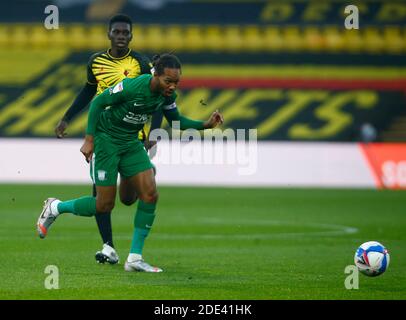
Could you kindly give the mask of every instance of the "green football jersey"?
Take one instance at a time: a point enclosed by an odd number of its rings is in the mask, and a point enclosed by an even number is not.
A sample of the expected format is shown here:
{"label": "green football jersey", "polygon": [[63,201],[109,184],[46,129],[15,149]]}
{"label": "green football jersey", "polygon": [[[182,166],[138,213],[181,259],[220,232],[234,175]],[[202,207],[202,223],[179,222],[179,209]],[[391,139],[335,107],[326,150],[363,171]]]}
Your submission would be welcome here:
{"label": "green football jersey", "polygon": [[113,87],[107,89],[92,101],[91,110],[99,110],[91,114],[89,113],[87,133],[93,135],[98,134],[107,135],[115,140],[124,141],[134,141],[134,136],[140,131],[151,116],[155,112],[160,108],[164,110],[169,110],[176,107],[175,101],[177,96],[175,92],[168,98],[159,93],[153,93],[150,89],[150,82],[153,76],[147,73],[136,78],[128,78],[117,84]]}

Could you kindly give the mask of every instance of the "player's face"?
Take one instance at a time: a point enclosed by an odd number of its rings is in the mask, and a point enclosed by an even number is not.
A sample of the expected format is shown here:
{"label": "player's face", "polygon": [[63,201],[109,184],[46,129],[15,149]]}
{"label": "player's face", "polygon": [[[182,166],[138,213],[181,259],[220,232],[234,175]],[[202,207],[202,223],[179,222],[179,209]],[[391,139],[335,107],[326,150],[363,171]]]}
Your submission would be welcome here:
{"label": "player's face", "polygon": [[115,47],[119,49],[123,49],[127,48],[132,38],[131,27],[128,23],[121,22],[117,22],[112,24],[111,28],[108,34],[109,40],[110,38],[112,48]]}
{"label": "player's face", "polygon": [[158,76],[159,82],[160,92],[165,96],[171,96],[176,89],[179,83],[180,79],[181,72],[180,69],[168,68],[164,68],[164,72],[162,75]]}

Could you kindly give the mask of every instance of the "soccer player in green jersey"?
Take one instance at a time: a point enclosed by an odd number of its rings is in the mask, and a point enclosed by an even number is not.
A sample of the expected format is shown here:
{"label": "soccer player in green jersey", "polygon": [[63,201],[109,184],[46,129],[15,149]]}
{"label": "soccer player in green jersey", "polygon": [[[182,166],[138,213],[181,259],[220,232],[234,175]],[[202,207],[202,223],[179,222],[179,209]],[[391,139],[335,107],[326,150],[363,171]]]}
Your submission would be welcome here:
{"label": "soccer player in green jersey", "polygon": [[97,197],[88,196],[63,202],[55,198],[48,198],[45,202],[43,210],[37,222],[37,230],[41,239],[46,236],[51,225],[59,215],[69,212],[80,216],[92,216],[98,213],[109,212],[113,209],[117,190],[117,177],[119,172],[121,179],[119,189],[120,201],[126,205],[130,205],[134,203],[138,194],[139,200],[134,220],[134,233],[129,255],[124,267],[126,271],[162,272],[162,269],[150,265],[143,260],[142,253],[144,242],[153,224],[158,196],[152,164],[143,145],[140,141],[133,138],[143,127],[149,116],[161,109],[169,124],[175,121],[179,121],[181,130],[214,128],[223,122],[223,116],[217,111],[213,112],[207,121],[199,121],[188,119],[180,114],[176,105],[176,89],[180,80],[181,70],[181,65],[176,56],[169,54],[163,54],[154,63],[154,75],[142,75],[133,79],[129,78],[106,90],[92,101],[90,108],[85,140],[81,150],[87,161],[91,162],[91,175],[97,189]]}
{"label": "soccer player in green jersey", "polygon": [[[66,112],[55,128],[55,133],[58,138],[62,138],[66,135],[65,131],[69,123],[88,105],[95,95],[99,95],[106,89],[115,85],[126,78],[134,78],[142,74],[150,74],[152,66],[148,58],[130,49],[129,44],[132,39],[132,21],[128,16],[120,14],[110,18],[109,24],[108,37],[111,43],[111,48],[94,54],[90,58],[87,67],[87,82],[78,95],[71,106]],[[103,247],[101,251],[96,252],[96,261],[100,263],[108,262],[112,264],[117,263],[119,259],[115,251],[113,242],[111,216],[111,212],[105,212],[102,214],[96,214],[95,216],[98,228],[103,242]],[[150,128],[153,129],[161,126],[163,116],[160,110],[153,115]],[[147,148],[153,146],[146,140],[148,129],[145,127],[139,131],[138,138],[142,141],[144,141]],[[95,196],[96,188],[93,184],[93,195]],[[136,139],[137,135],[132,138]]]}

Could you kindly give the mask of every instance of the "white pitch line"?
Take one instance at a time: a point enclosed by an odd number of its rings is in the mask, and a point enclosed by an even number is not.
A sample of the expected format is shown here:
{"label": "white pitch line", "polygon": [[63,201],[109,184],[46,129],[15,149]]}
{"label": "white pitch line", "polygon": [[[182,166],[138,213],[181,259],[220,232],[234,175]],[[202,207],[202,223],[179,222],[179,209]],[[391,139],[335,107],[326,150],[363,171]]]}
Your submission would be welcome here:
{"label": "white pitch line", "polygon": [[330,224],[307,222],[296,222],[277,220],[257,220],[239,219],[227,220],[219,218],[202,218],[195,221],[200,225],[210,225],[212,224],[217,225],[240,226],[244,225],[257,226],[271,225],[276,226],[302,226],[324,229],[329,229],[331,230],[304,232],[272,232],[268,233],[222,234],[183,234],[161,233],[158,232],[154,234],[154,237],[167,240],[198,239],[268,239],[282,237],[314,236],[335,236],[349,234],[354,234],[359,231],[357,228],[353,227],[335,224]]}
{"label": "white pitch line", "polygon": [[[192,221],[188,221],[188,225],[198,225],[200,226],[207,225],[209,229],[211,224],[219,226],[223,225],[240,227],[245,225],[254,226],[295,226],[319,228],[325,230],[306,232],[280,232],[258,233],[231,233],[227,234],[215,233],[211,234],[193,233],[182,234],[153,232],[152,238],[166,240],[184,240],[193,239],[212,240],[223,239],[236,240],[240,239],[245,240],[282,238],[295,237],[318,236],[336,236],[350,234],[354,234],[359,231],[357,228],[343,225],[307,222],[302,222],[264,219],[260,220],[256,219],[234,219],[230,220],[218,218],[200,218]],[[121,234],[117,232],[113,235],[117,239],[132,239],[131,234]],[[88,232],[78,230],[75,234],[75,238],[85,238],[89,236]],[[176,225],[176,221],[183,221],[185,220],[176,218],[170,220],[170,225]],[[15,235],[20,239],[24,238],[25,232],[20,233],[17,231]],[[59,237],[59,234],[54,234],[55,239]]]}

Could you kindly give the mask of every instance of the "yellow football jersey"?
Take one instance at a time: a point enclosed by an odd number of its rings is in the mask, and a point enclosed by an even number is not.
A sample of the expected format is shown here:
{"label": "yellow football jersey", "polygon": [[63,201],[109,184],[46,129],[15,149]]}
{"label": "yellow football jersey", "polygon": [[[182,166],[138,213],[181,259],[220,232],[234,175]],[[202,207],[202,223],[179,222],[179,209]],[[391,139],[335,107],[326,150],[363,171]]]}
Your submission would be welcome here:
{"label": "yellow football jersey", "polygon": [[[116,58],[110,55],[110,49],[96,53],[90,57],[87,68],[87,80],[89,84],[97,85],[97,95],[102,93],[105,89],[115,85],[126,78],[134,78],[142,74],[151,74],[152,65],[148,58],[140,54],[129,49],[128,53],[122,57]],[[145,130],[141,130],[139,134],[139,139],[144,141],[146,137]]]}

